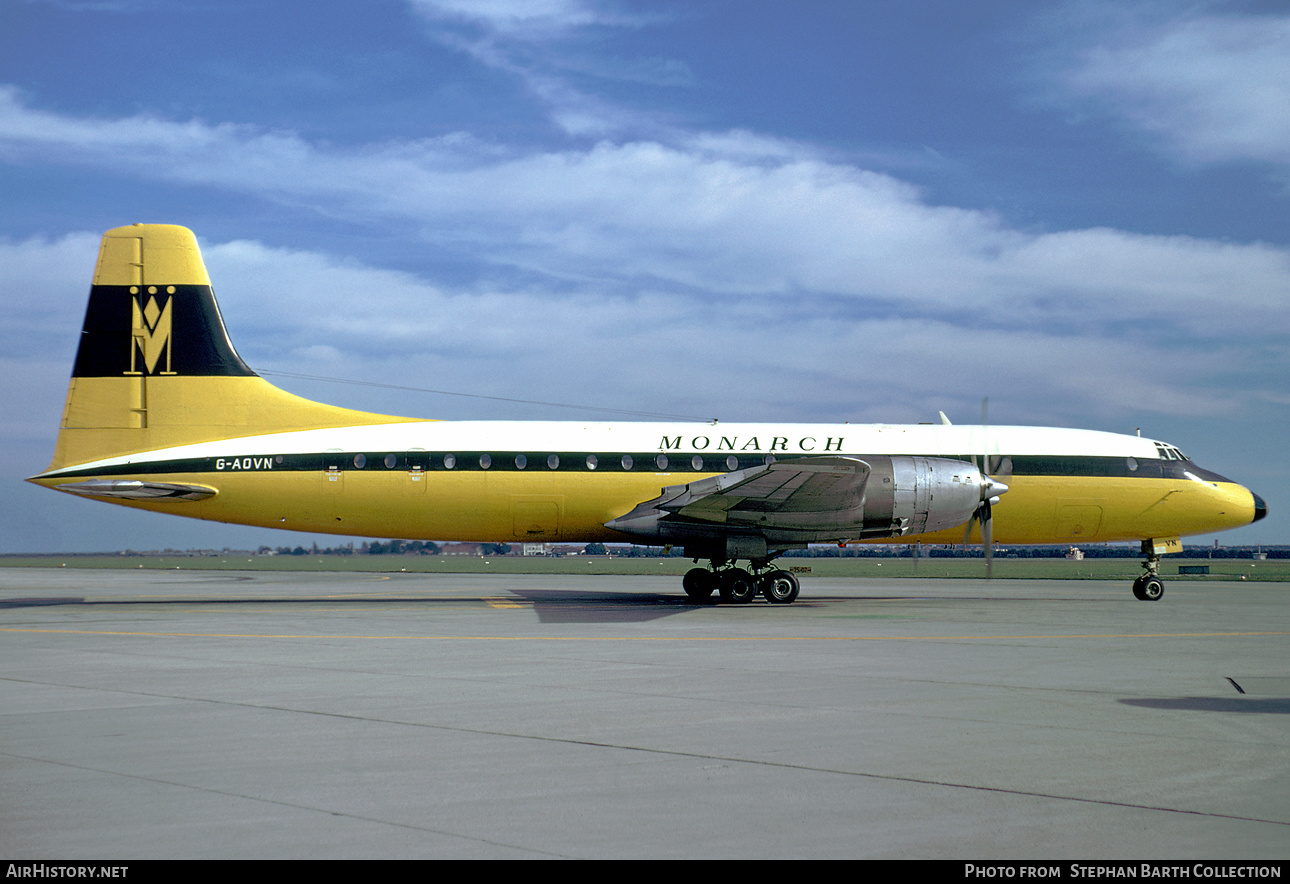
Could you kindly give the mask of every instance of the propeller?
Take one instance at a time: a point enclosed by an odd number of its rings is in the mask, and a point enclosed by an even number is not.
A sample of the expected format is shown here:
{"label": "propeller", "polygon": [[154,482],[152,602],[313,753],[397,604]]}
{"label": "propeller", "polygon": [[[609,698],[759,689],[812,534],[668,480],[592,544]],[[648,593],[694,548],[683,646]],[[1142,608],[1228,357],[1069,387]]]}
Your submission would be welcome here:
{"label": "propeller", "polygon": [[981,501],[972,517],[965,525],[964,544],[967,544],[969,534],[974,523],[979,524],[986,565],[986,579],[992,579],[993,540],[992,519],[992,507],[999,502],[999,496],[1008,491],[1008,486],[982,473],[981,492]]}
{"label": "propeller", "polygon": [[[992,507],[999,502],[999,497],[1008,491],[1008,486],[990,475],[990,458],[988,452],[988,397],[982,400],[983,454],[981,460],[980,471],[982,479],[980,487],[980,502],[973,515],[965,525],[964,538],[964,547],[968,542],[973,523],[979,524],[986,566],[986,580],[991,579],[993,550]],[[999,468],[1006,468],[1006,473],[1010,478],[1012,465],[1010,459],[1005,457],[996,462]]]}

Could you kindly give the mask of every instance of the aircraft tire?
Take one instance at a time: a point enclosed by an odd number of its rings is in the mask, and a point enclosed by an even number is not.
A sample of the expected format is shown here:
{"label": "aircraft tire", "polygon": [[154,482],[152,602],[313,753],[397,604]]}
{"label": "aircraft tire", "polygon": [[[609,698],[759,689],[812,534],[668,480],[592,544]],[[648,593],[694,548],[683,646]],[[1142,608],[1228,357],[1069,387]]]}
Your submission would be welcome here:
{"label": "aircraft tire", "polygon": [[1163,583],[1158,576],[1143,576],[1135,580],[1133,586],[1133,592],[1136,599],[1147,601],[1155,601],[1161,598],[1164,591]]}
{"label": "aircraft tire", "polygon": [[708,600],[716,587],[715,573],[704,568],[693,568],[686,572],[683,579],[683,587],[687,595],[692,601],[701,602]]}
{"label": "aircraft tire", "polygon": [[790,604],[795,601],[800,591],[800,584],[797,578],[788,571],[776,570],[761,579],[761,590],[763,595],[768,602],[774,604]]}
{"label": "aircraft tire", "polygon": [[750,573],[740,568],[733,568],[720,573],[720,594],[723,601],[734,604],[746,604],[754,599],[757,594],[757,583]]}

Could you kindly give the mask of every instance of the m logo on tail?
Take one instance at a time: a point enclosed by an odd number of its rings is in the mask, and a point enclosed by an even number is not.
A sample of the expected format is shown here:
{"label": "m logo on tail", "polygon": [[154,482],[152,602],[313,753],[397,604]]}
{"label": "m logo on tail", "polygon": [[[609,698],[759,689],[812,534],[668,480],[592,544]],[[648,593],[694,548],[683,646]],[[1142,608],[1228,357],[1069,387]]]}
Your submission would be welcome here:
{"label": "m logo on tail", "polygon": [[[141,306],[143,296],[139,294],[138,288],[131,286],[131,294],[136,295],[132,301],[132,330],[133,344],[131,348],[130,369],[124,373],[130,375],[154,374],[163,349],[166,355],[165,368],[159,374],[166,375],[176,374],[171,370],[172,350],[172,310],[174,287],[168,286],[164,306],[159,307],[154,294],[158,291],[155,286],[149,286],[146,306]],[[139,365],[139,356],[142,356],[142,371]]]}

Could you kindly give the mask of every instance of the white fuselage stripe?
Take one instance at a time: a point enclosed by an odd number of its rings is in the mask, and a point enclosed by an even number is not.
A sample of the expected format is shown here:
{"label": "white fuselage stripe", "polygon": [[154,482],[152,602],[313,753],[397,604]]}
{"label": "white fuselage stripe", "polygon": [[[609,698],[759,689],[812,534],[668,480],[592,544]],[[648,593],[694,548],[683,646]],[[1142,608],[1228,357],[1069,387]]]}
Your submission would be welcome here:
{"label": "white fuselage stripe", "polygon": [[1137,458],[1141,460],[1159,458],[1157,443],[1147,438],[1087,430],[1035,427],[946,425],[784,424],[719,424],[524,422],[488,421],[422,421],[311,430],[223,439],[132,454],[69,466],[44,475],[54,477],[65,472],[85,473],[97,468],[208,457],[242,457],[269,454],[301,454],[327,452],[467,451],[572,453],[759,454],[791,456],[853,454],[921,455],[959,457],[986,454]]}

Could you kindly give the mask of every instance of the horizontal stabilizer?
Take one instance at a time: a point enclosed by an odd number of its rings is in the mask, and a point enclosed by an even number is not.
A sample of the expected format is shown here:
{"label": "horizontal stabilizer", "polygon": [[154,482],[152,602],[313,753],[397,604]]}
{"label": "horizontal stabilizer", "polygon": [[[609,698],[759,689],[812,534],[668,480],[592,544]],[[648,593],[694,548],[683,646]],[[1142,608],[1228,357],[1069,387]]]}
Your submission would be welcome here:
{"label": "horizontal stabilizer", "polygon": [[56,485],[57,490],[93,497],[103,497],[117,499],[152,500],[165,498],[189,500],[200,500],[215,496],[216,490],[207,486],[130,480],[92,480],[83,482]]}

